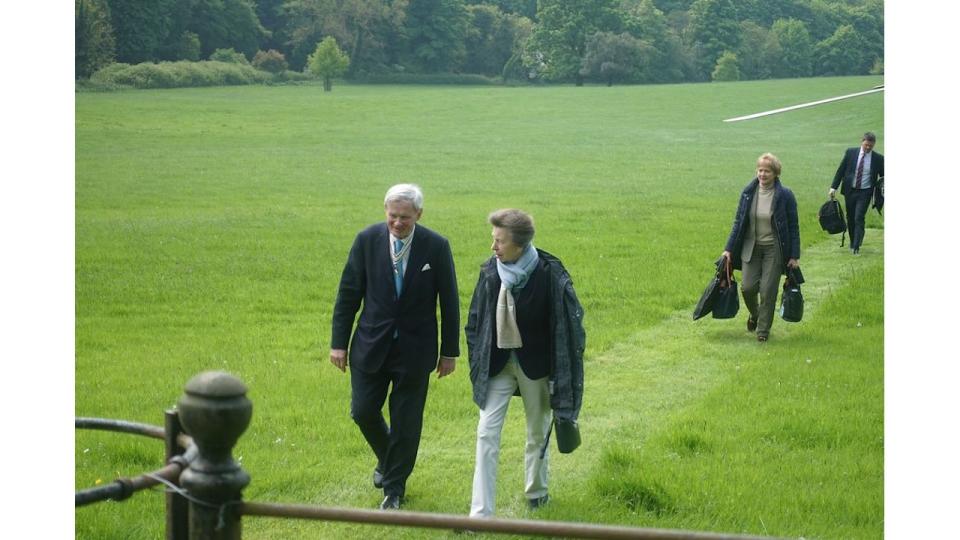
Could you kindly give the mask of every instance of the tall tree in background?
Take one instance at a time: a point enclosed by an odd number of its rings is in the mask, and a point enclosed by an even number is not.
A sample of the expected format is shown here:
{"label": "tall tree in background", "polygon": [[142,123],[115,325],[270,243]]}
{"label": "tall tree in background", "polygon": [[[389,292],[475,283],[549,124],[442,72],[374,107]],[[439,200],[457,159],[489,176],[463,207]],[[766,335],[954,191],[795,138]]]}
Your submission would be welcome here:
{"label": "tall tree in background", "polygon": [[582,62],[581,75],[598,79],[606,82],[607,86],[612,86],[616,82],[632,82],[639,78],[646,62],[650,57],[650,51],[654,49],[649,42],[637,38],[626,32],[619,34],[607,32],[596,32],[588,38],[586,52]]}
{"label": "tall tree in background", "polygon": [[112,28],[110,21],[109,9],[103,0],[75,0],[75,79],[86,78],[98,69],[113,62],[115,54],[115,47]]}
{"label": "tall tree in background", "polygon": [[284,35],[288,59],[294,69],[302,68],[317,41],[326,36],[334,36],[347,52],[351,59],[348,75],[366,72],[384,71],[391,65],[397,63],[400,35],[407,8],[407,0],[287,0],[283,5],[282,11],[285,19]]}
{"label": "tall tree in background", "polygon": [[430,73],[458,71],[466,53],[464,44],[469,18],[467,10],[463,0],[410,0],[407,8],[403,34],[406,45],[406,62],[414,71]]}
{"label": "tall tree in background", "polygon": [[259,46],[263,50],[273,49],[278,51],[284,47],[284,32],[285,20],[282,8],[285,0],[256,0],[255,5],[255,12],[266,33]]}
{"label": "tall tree in background", "polygon": [[466,5],[482,5],[493,6],[499,8],[501,12],[508,14],[517,14],[528,18],[532,20],[535,19],[537,10],[537,0],[466,0]]}
{"label": "tall tree in background", "polygon": [[525,17],[514,14],[506,14],[496,7],[491,5],[476,4],[467,6],[470,20],[465,37],[466,55],[463,65],[463,71],[469,73],[477,73],[489,76],[500,75],[518,47],[518,42],[529,37],[530,22]]}
{"label": "tall tree in background", "polygon": [[807,77],[813,74],[813,61],[814,45],[806,26],[802,21],[794,19],[780,19],[775,22],[771,29],[771,33],[775,38],[780,47],[781,53],[774,72],[775,76],[782,78],[799,77]]}
{"label": "tall tree in background", "polygon": [[627,0],[622,3],[624,29],[634,36],[650,45],[645,51],[646,58],[643,63],[643,69],[636,73],[636,82],[655,83],[678,82],[686,79],[686,74],[691,71],[690,62],[683,47],[681,39],[671,25],[667,15],[657,7],[653,0]]}
{"label": "tall tree in background", "polygon": [[172,16],[177,0],[107,0],[116,44],[116,60],[125,63],[137,63],[161,59],[164,46],[170,39],[170,31],[173,24]]}
{"label": "tall tree in background", "polygon": [[850,25],[843,25],[838,28],[833,35],[815,46],[814,55],[816,65],[815,74],[831,76],[836,75],[843,75],[866,74],[873,59],[868,56],[866,40]]}
{"label": "tall tree in background", "polygon": [[336,37],[350,57],[350,66],[346,74],[352,75],[362,72],[375,72],[387,70],[389,66],[396,63],[401,34],[409,0],[397,0],[390,2],[382,0],[337,0],[337,9],[328,19],[325,28],[327,33]]}
{"label": "tall tree in background", "polygon": [[702,80],[709,79],[718,60],[724,52],[737,50],[741,41],[740,28],[737,17],[737,12],[732,0],[698,0],[690,7],[690,26],[688,30],[691,43],[696,55],[699,74]]}
{"label": "tall tree in background", "polygon": [[768,29],[751,20],[745,20],[740,23],[742,37],[740,47],[735,51],[738,61],[740,80],[766,79],[770,77],[781,55],[780,45]]}
{"label": "tall tree in background", "polygon": [[260,43],[268,34],[258,20],[251,0],[194,0],[188,29],[198,35],[201,43],[201,54],[205,59],[215,50],[232,48],[244,53],[250,60],[259,48]]}
{"label": "tall tree in background", "polygon": [[579,72],[586,52],[587,37],[597,32],[619,32],[623,24],[615,0],[581,0],[576,2],[565,0],[539,0],[537,17],[539,22],[536,26],[527,48],[532,54],[532,61],[537,62],[545,80],[562,81],[574,80],[578,86],[583,85],[583,75]]}

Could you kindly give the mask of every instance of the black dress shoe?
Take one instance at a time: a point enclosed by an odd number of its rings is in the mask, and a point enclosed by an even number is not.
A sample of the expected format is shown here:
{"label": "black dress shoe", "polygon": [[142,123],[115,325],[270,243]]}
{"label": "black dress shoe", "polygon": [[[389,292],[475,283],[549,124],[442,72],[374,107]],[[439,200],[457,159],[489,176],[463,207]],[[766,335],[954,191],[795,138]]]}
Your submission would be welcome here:
{"label": "black dress shoe", "polygon": [[381,503],[379,508],[383,510],[399,510],[403,501],[401,496],[397,495],[387,495]]}
{"label": "black dress shoe", "polygon": [[377,468],[374,469],[372,477],[373,486],[378,489],[382,489],[383,485],[383,475],[378,466]]}
{"label": "black dress shoe", "polygon": [[528,504],[531,509],[537,509],[545,505],[549,502],[549,495],[544,495],[538,498],[528,499]]}

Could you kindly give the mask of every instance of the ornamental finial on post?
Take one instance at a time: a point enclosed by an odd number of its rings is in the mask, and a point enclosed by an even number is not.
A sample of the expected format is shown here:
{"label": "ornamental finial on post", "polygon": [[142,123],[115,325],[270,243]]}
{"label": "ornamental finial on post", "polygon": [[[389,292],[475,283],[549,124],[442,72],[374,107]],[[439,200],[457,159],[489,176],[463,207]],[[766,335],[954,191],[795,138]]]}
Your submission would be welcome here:
{"label": "ornamental finial on post", "polygon": [[250,482],[250,477],[232,457],[232,449],[249,424],[252,414],[252,404],[246,396],[247,388],[237,377],[224,372],[212,371],[199,374],[188,381],[183,394],[178,402],[178,415],[183,428],[192,438],[198,449],[198,456],[180,476],[180,485],[186,489],[191,498],[190,519],[190,539],[231,539],[240,537],[240,515],[227,510],[227,504],[240,502],[242,489]]}

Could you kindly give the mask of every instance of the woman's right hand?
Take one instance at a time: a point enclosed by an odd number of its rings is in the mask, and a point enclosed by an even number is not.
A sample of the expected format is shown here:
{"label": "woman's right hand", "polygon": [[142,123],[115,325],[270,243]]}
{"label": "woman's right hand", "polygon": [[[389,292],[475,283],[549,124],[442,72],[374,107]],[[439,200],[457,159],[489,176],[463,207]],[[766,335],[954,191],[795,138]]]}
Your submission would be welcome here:
{"label": "woman's right hand", "polygon": [[729,261],[731,260],[731,254],[729,251],[725,251],[722,253],[722,257],[723,257]]}

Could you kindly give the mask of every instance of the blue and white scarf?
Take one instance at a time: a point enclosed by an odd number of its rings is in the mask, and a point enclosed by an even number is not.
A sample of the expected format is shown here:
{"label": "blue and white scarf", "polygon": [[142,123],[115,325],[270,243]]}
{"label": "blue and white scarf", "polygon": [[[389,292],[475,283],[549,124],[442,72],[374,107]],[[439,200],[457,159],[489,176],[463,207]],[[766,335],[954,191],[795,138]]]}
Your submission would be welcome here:
{"label": "blue and white scarf", "polygon": [[516,261],[512,263],[503,263],[497,258],[497,268],[501,283],[501,287],[498,298],[496,315],[497,335],[497,347],[503,349],[513,349],[522,347],[522,339],[516,321],[516,307],[512,292],[522,289],[528,281],[530,275],[538,265],[539,254],[531,242]]}

